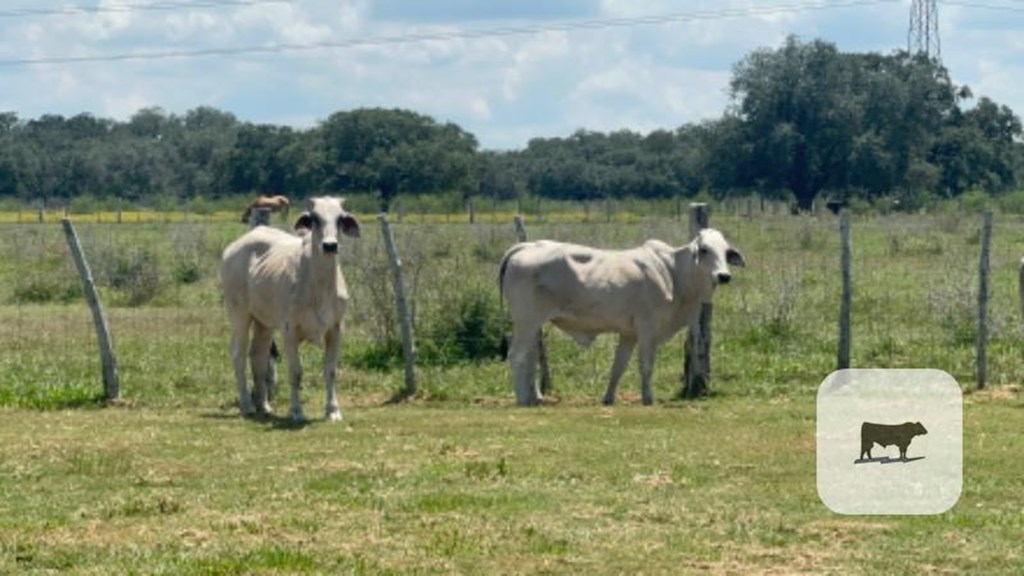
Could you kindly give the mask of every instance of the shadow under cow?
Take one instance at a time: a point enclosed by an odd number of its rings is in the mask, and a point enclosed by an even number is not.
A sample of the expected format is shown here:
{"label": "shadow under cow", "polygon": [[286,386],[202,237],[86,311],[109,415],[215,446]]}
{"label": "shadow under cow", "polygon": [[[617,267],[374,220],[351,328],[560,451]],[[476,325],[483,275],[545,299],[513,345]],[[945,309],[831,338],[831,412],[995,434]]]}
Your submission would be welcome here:
{"label": "shadow under cow", "polygon": [[904,464],[925,458],[924,456],[905,458],[893,458],[886,456],[881,457],[863,458],[854,461],[854,464],[862,464],[877,463],[881,464],[904,463]]}

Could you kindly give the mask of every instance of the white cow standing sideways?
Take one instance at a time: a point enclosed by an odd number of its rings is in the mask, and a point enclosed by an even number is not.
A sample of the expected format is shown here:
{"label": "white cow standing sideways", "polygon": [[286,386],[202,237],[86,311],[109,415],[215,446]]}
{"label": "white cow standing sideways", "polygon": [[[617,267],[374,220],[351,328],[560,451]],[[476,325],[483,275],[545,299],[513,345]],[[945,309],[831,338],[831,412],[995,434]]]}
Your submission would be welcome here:
{"label": "white cow standing sideways", "polygon": [[[298,235],[266,226],[258,226],[228,245],[223,253],[221,275],[224,303],[232,328],[231,351],[241,410],[246,415],[270,412],[265,385],[273,331],[281,328],[291,387],[290,414],[293,421],[305,421],[299,394],[302,376],[298,347],[301,341],[322,344],[324,352],[323,374],[326,392],[325,414],[330,421],[341,418],[335,387],[336,369],[340,347],[342,324],[349,298],[345,281],[337,261],[339,233],[359,238],[360,228],[357,219],[343,208],[343,199],[321,197],[311,199],[295,225]],[[245,367],[247,348],[253,375],[253,394],[248,392]]]}
{"label": "white cow standing sideways", "polygon": [[619,338],[608,386],[602,402],[607,405],[614,404],[617,386],[635,347],[639,346],[642,401],[646,406],[653,403],[651,380],[657,348],[684,327],[692,329],[698,324],[702,304],[710,301],[715,287],[732,279],[728,265],[745,266],[743,255],[728,243],[720,231],[708,228],[701,231],[690,243],[674,248],[658,240],[649,240],[639,247],[626,250],[604,250],[578,245],[544,240],[516,244],[505,253],[500,264],[499,287],[502,296],[508,301],[513,333],[509,351],[510,370],[518,405],[533,405],[540,402],[541,396],[535,378],[538,351],[537,344],[542,327],[548,320],[586,347],[602,333],[617,333]]}

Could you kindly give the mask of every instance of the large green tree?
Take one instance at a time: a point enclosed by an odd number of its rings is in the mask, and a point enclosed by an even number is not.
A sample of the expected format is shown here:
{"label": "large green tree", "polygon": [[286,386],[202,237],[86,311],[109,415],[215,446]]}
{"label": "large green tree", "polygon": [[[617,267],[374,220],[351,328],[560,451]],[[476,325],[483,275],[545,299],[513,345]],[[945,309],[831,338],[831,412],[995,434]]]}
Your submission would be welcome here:
{"label": "large green tree", "polygon": [[387,210],[391,201],[399,193],[423,194],[458,191],[468,195],[476,186],[476,156],[477,141],[473,135],[450,123],[439,123],[430,117],[405,110],[390,110],[375,108],[334,113],[318,127],[318,133],[323,145],[327,187],[338,190],[375,191],[379,194],[382,209]]}

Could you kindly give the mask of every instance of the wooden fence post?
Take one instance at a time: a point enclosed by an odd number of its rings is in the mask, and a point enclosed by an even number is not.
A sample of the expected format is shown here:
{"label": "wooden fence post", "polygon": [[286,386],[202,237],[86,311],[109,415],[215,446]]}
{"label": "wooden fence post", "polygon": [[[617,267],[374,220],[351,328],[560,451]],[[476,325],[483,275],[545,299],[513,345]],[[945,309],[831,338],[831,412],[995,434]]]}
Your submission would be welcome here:
{"label": "wooden fence post", "polygon": [[842,286],[839,321],[839,339],[837,357],[837,370],[849,369],[851,362],[851,343],[852,339],[851,328],[852,288],[852,242],[849,209],[841,208],[839,213],[840,221],[841,251],[841,278]]}
{"label": "wooden fence post", "polygon": [[260,225],[271,226],[271,210],[268,208],[254,208],[250,214],[250,227],[253,228]]}
{"label": "wooden fence post", "polygon": [[108,325],[97,293],[91,271],[84,255],[78,238],[70,219],[66,217],[62,219],[62,224],[69,248],[82,281],[87,302],[91,310],[100,350],[105,401],[113,401],[120,398],[119,382],[116,357],[113,348]]}
{"label": "wooden fence post", "polygon": [[[544,335],[543,326],[538,336],[538,359],[540,374],[540,389],[542,394],[548,394],[552,389],[552,379]],[[520,243],[527,241],[527,236],[522,216],[518,214],[513,217],[517,239]]]}
{"label": "wooden fence post", "polygon": [[391,400],[400,401],[415,394],[417,390],[416,376],[415,372],[416,352],[412,322],[408,309],[403,277],[402,265],[386,213],[378,213],[377,218],[380,223],[382,233],[386,248],[391,264],[396,302],[396,307],[400,322],[405,366],[405,387]]}
{"label": "wooden fence post", "polygon": [[[684,359],[683,387],[680,396],[686,398],[694,398],[707,393],[710,378],[711,366],[710,350],[711,342],[711,320],[713,308],[711,303],[704,303],[701,308],[699,324],[696,330],[688,330],[687,338],[685,346]],[[706,203],[690,203],[689,208],[689,230],[691,239],[697,236],[703,229],[708,227],[709,223],[708,207]]]}
{"label": "wooden fence post", "polygon": [[984,212],[981,242],[981,252],[979,268],[978,316],[977,321],[978,325],[976,339],[976,380],[978,389],[984,389],[986,385],[987,367],[988,312],[988,306],[990,275],[990,252],[992,225],[992,212]]}

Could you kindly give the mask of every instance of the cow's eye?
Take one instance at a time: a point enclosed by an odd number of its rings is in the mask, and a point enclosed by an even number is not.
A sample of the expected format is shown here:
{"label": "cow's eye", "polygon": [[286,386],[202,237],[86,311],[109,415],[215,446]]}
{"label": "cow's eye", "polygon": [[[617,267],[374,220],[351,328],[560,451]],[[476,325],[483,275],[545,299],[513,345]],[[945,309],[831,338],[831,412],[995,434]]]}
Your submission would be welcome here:
{"label": "cow's eye", "polygon": [[706,247],[701,247],[699,250],[699,256],[704,257],[706,257],[709,253],[709,249]]}

